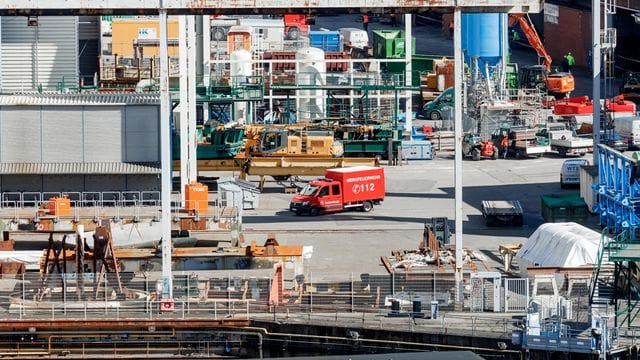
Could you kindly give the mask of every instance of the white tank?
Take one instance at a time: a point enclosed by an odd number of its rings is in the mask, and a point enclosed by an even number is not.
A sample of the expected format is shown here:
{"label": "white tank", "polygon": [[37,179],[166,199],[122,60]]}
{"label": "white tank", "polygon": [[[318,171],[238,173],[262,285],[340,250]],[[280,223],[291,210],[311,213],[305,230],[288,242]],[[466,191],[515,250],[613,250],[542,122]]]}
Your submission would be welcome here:
{"label": "white tank", "polygon": [[[326,65],[324,51],[317,48],[308,47],[299,49],[296,53],[296,85],[307,87],[322,86],[326,84]],[[296,103],[297,117],[298,121],[326,119],[326,90],[316,90],[305,88],[298,91]]]}
{"label": "white tank", "polygon": [[[247,77],[252,76],[252,56],[250,52],[243,49],[232,51],[230,57],[231,61],[230,70],[230,86],[235,87],[240,86],[247,83],[248,81]],[[239,101],[241,102],[234,102],[233,111],[233,120],[240,124],[251,123],[250,115],[247,111],[247,102]]]}

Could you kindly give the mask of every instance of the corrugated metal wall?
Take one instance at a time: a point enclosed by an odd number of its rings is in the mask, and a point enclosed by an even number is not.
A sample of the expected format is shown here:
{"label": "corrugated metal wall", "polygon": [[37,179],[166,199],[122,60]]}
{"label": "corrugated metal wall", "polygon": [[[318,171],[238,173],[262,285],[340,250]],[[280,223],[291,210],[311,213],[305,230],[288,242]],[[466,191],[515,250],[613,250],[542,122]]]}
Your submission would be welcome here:
{"label": "corrugated metal wall", "polygon": [[160,157],[159,153],[160,149],[159,145],[159,128],[157,119],[159,119],[159,111],[158,107],[141,106],[128,106],[126,109],[126,123],[125,127],[126,141],[126,153],[125,158],[127,162],[159,162]]}
{"label": "corrugated metal wall", "polygon": [[124,157],[123,138],[124,138],[123,129],[124,115],[125,111],[123,107],[103,106],[93,106],[89,107],[85,107],[84,116],[84,162],[116,162],[123,161]]}
{"label": "corrugated metal wall", "polygon": [[63,81],[68,86],[76,86],[78,82],[78,48],[77,17],[65,17],[47,16],[38,18],[38,26],[27,26],[27,17],[0,17],[1,34],[0,38],[2,57],[0,72],[3,93],[10,93],[37,89],[38,84],[42,84],[44,90],[55,90],[59,82]]}
{"label": "corrugated metal wall", "polygon": [[127,175],[127,189],[131,191],[160,191],[160,177],[156,175]]}
{"label": "corrugated metal wall", "polygon": [[46,176],[41,176],[43,184],[41,191],[48,192],[75,192],[82,191],[78,189],[84,189],[84,176],[72,175],[48,175]]}
{"label": "corrugated metal wall", "polygon": [[32,107],[30,108],[11,106],[9,107],[2,107],[0,111],[0,162],[9,163],[37,163],[42,161],[42,156],[41,145],[42,141],[41,134],[41,114],[38,108]]}
{"label": "corrugated metal wall", "polygon": [[0,191],[3,192],[19,191],[20,192],[31,192],[42,191],[42,176],[35,175],[2,175],[0,183]]}
{"label": "corrugated metal wall", "polygon": [[158,176],[154,175],[109,175],[105,176],[81,175],[0,175],[0,192],[83,192],[106,191],[159,191],[160,187],[160,181]]}
{"label": "corrugated metal wall", "polygon": [[70,106],[52,106],[50,107],[42,107],[42,162],[46,163],[63,162],[83,162],[82,142],[81,142],[83,131],[83,113]]}
{"label": "corrugated metal wall", "polygon": [[7,163],[106,162],[160,162],[159,133],[159,106],[0,106],[0,162]]}

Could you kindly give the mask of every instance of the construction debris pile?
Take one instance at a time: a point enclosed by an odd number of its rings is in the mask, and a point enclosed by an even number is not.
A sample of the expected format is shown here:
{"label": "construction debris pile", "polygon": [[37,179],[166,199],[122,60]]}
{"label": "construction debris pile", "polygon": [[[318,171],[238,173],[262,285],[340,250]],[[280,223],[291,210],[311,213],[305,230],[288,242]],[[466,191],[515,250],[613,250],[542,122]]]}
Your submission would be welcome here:
{"label": "construction debris pile", "polygon": [[[443,247],[441,242],[437,239],[432,226],[428,223],[425,228],[423,241],[419,243],[417,250],[393,250],[391,257],[381,256],[381,261],[389,273],[393,273],[397,269],[403,269],[407,272],[413,269],[434,269],[433,266],[437,269],[441,270],[443,264],[455,265],[456,260],[454,247],[449,246]],[[486,269],[490,270],[486,263],[487,258],[483,255],[475,251],[468,249],[462,249],[462,258],[463,266],[468,265],[473,271],[477,271],[476,261],[482,262]]]}

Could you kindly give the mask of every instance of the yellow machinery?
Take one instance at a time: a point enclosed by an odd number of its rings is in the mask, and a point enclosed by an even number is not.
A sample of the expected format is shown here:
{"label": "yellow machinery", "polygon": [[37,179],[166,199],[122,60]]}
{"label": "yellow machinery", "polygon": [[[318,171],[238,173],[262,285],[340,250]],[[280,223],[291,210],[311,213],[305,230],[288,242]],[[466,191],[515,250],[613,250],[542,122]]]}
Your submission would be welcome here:
{"label": "yellow machinery", "polygon": [[270,157],[274,156],[309,157],[341,157],[344,153],[342,143],[334,139],[334,130],[309,130],[303,124],[297,125],[261,127],[261,126],[249,125],[245,127],[246,140],[245,147],[245,157]]}

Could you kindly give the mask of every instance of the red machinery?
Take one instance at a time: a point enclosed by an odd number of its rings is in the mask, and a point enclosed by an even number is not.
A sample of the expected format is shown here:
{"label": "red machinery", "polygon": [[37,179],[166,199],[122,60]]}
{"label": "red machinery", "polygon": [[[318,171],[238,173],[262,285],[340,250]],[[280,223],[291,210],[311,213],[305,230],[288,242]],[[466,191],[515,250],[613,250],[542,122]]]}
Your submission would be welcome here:
{"label": "red machinery", "polygon": [[569,73],[565,73],[559,72],[551,73],[552,58],[547,52],[535,28],[526,14],[518,13],[516,14],[509,14],[509,26],[513,26],[517,22],[522,30],[529,43],[534,49],[540,58],[542,58],[546,71],[545,72],[535,66],[525,67],[521,68],[521,75],[519,73],[520,83],[530,85],[534,78],[544,76],[544,82],[549,92],[561,96],[568,94],[575,89],[575,84],[574,77]]}

